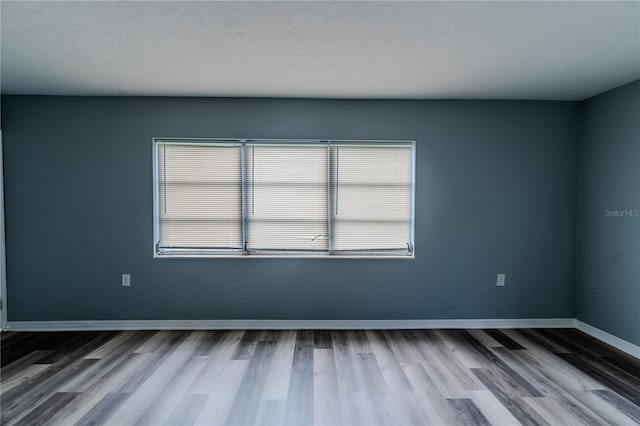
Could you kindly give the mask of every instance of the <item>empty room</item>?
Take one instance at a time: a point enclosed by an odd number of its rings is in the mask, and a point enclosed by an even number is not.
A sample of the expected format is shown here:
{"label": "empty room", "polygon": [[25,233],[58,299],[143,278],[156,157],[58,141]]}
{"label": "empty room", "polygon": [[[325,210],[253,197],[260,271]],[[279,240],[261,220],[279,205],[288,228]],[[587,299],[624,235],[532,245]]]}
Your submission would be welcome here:
{"label": "empty room", "polygon": [[0,314],[0,421],[1,425],[362,425],[640,425],[640,1],[4,1],[0,1]]}

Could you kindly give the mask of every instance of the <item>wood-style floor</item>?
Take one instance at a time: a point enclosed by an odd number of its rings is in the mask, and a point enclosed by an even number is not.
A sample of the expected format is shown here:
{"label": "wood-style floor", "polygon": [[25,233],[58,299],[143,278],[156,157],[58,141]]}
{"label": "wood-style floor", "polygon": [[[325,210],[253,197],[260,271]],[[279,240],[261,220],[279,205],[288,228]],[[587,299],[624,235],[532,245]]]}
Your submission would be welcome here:
{"label": "wood-style floor", "polygon": [[622,425],[640,424],[640,362],[575,330],[553,329],[515,330],[254,331],[205,331],[1,333],[1,420],[4,425],[62,424],[229,425],[425,425],[429,424]]}

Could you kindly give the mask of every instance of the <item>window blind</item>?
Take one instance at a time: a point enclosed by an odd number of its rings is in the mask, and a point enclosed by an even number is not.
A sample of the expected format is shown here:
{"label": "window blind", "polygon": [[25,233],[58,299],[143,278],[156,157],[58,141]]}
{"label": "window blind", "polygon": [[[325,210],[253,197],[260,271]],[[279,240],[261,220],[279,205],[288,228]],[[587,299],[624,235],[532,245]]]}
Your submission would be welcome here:
{"label": "window blind", "polygon": [[241,250],[243,246],[241,184],[241,144],[229,145],[196,145],[163,143],[157,145],[157,169],[159,232],[159,249],[200,249]]}
{"label": "window blind", "polygon": [[411,252],[412,235],[412,145],[356,145],[338,144],[331,147],[331,170],[333,186],[333,199],[331,249],[336,252],[362,251],[399,252]]}
{"label": "window blind", "polygon": [[247,190],[247,249],[251,251],[327,251],[328,225],[328,157],[326,144],[246,144]]}
{"label": "window blind", "polygon": [[247,255],[255,254],[386,255],[413,255],[414,142],[327,141],[183,139],[156,139],[154,143],[154,238],[157,255],[184,254],[188,255],[233,253]]}

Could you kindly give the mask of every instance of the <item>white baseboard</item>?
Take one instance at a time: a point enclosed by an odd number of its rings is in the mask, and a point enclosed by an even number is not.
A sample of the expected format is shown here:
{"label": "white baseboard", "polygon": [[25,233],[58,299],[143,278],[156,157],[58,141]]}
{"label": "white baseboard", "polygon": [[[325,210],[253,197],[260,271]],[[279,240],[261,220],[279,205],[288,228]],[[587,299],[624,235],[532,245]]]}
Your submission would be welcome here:
{"label": "white baseboard", "polygon": [[218,330],[241,329],[268,329],[272,330],[289,329],[445,329],[468,328],[575,328],[575,318],[556,318],[554,319],[479,319],[415,320],[130,320],[64,321],[12,321],[7,323],[6,331],[66,331],[89,330]]}
{"label": "white baseboard", "polygon": [[581,331],[593,337],[618,349],[628,354],[640,359],[640,347],[629,342],[579,320],[576,320],[576,328]]}
{"label": "white baseboard", "polygon": [[420,329],[451,329],[508,328],[576,328],[628,354],[640,359],[640,347],[574,318],[552,318],[548,319],[478,319],[408,320],[115,320],[79,321],[8,321],[5,331],[68,331],[89,330],[104,331],[133,330],[212,330],[257,329],[282,330],[291,329]]}

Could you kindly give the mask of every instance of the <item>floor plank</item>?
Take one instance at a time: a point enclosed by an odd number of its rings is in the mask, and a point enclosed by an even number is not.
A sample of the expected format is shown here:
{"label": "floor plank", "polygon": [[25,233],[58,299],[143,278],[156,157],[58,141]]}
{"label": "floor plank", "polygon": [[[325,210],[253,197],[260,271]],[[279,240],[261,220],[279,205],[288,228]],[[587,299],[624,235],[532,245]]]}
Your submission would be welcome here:
{"label": "floor plank", "polygon": [[53,415],[61,409],[78,395],[75,393],[68,393],[56,392],[46,399],[34,409],[30,411],[18,421],[14,423],[11,419],[7,420],[6,425],[8,426],[13,424],[23,426],[30,426],[39,424],[43,424]]}
{"label": "floor plank", "polygon": [[[314,355],[313,340],[308,344],[296,344],[294,350],[294,354],[290,379],[290,383],[285,414],[285,424],[290,425],[308,425],[313,424],[313,411]],[[308,339],[297,339],[297,342],[308,342]]]}
{"label": "floor plank", "polygon": [[471,399],[448,399],[449,406],[450,406],[456,414],[458,424],[463,425],[488,425],[490,424],[487,419]]}

